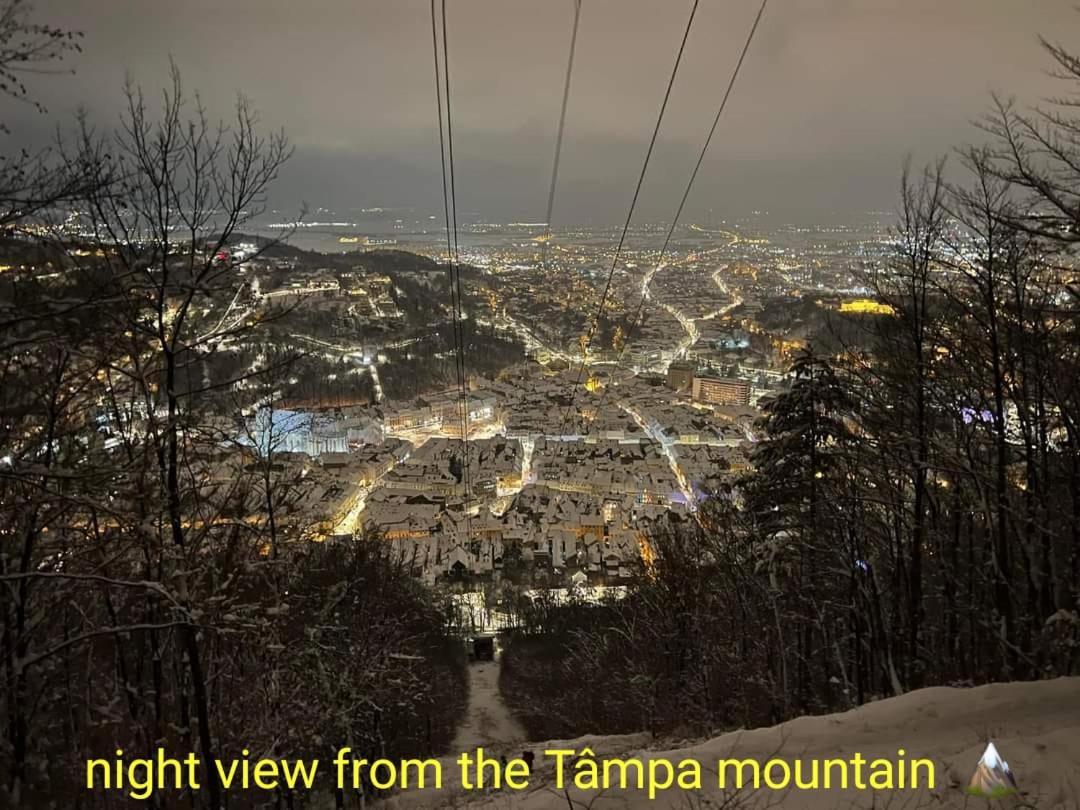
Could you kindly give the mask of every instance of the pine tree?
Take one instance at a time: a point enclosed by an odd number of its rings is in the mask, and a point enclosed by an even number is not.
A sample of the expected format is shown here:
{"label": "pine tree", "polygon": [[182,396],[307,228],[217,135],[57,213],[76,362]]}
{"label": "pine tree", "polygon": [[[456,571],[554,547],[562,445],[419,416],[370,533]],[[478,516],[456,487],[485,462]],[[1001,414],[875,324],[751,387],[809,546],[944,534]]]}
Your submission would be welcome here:
{"label": "pine tree", "polygon": [[[790,388],[765,405],[765,416],[757,423],[765,438],[755,448],[752,459],[755,472],[747,483],[747,505],[754,527],[758,556],[769,575],[778,630],[795,642],[780,645],[784,652],[779,679],[793,689],[796,704],[805,711],[813,707],[814,680],[821,682],[820,696],[830,704],[827,666],[816,653],[821,651],[827,629],[822,611],[828,609],[822,582],[837,579],[829,574],[831,561],[841,559],[848,568],[850,555],[847,548],[851,508],[845,513],[854,433],[855,403],[830,361],[807,347],[795,357],[791,370],[793,379]],[[795,682],[790,682],[792,664]]]}

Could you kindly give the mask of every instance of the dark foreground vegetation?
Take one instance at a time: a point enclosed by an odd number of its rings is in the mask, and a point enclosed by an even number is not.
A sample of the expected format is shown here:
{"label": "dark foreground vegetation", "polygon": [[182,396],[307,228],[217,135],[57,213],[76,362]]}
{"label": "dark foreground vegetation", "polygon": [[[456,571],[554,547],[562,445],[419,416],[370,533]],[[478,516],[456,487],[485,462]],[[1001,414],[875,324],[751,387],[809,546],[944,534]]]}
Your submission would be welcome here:
{"label": "dark foreground vegetation", "polygon": [[[221,251],[263,210],[266,190],[292,152],[283,134],[262,131],[248,103],[239,100],[233,120],[221,126],[207,119],[174,70],[172,84],[150,104],[136,87],[128,87],[123,122],[113,131],[75,122],[59,147],[0,161],[0,220],[7,247],[0,273],[0,807],[127,807],[124,794],[86,790],[87,759],[195,755],[203,764],[199,793],[166,791],[147,798],[148,807],[300,807],[329,797],[223,788],[211,763],[242,755],[329,759],[343,746],[357,757],[414,757],[445,752],[467,696],[464,656],[433,596],[368,541],[326,546],[309,540],[313,516],[302,507],[304,487],[268,449],[261,457],[238,444],[233,415],[257,402],[273,401],[280,377],[301,359],[292,352],[222,362],[224,344],[264,345],[279,313],[253,307],[241,317],[227,316],[230,300],[243,310],[244,266]],[[10,76],[50,67],[72,49],[72,36],[32,22],[20,0],[1,0],[0,9],[0,92],[21,92]]]}
{"label": "dark foreground vegetation", "polygon": [[[929,685],[1054,677],[1080,672],[1080,295],[1074,249],[1080,238],[1080,122],[1068,102],[1031,114],[999,101],[982,124],[990,145],[961,151],[956,182],[947,182],[943,165],[904,180],[893,260],[864,281],[892,311],[829,324],[794,362],[792,386],[766,406],[750,475],[731,493],[720,493],[702,506],[699,525],[650,538],[657,556],[643,584],[616,606],[554,608],[510,642],[502,691],[536,737],[631,730],[708,732],[724,726],[767,723],[809,712],[826,712]],[[1080,80],[1080,60],[1048,44],[1056,69],[1075,89]]]}

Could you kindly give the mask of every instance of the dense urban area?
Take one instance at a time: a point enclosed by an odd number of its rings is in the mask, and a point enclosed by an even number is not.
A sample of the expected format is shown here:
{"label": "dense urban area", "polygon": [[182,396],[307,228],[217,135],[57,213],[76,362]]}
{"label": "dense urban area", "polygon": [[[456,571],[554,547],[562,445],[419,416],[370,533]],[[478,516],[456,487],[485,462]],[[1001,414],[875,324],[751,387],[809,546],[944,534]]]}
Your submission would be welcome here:
{"label": "dense urban area", "polygon": [[[612,250],[610,234],[585,230],[566,235],[543,263],[537,227],[476,225],[464,274],[467,393],[454,388],[451,308],[435,230],[408,232],[424,249],[354,248],[348,223],[312,225],[341,235],[335,252],[319,253],[239,235],[223,245],[199,245],[199,260],[212,265],[224,288],[187,317],[198,337],[182,386],[226,389],[201,416],[219,437],[206,475],[228,479],[239,469],[265,463],[288,494],[276,507],[276,530],[291,540],[334,541],[361,535],[384,538],[417,577],[431,585],[453,581],[466,593],[515,564],[515,576],[555,585],[617,586],[639,574],[652,523],[691,520],[705,498],[731,498],[732,483],[747,472],[761,403],[786,385],[793,357],[834,317],[858,321],[883,314],[865,280],[884,266],[890,245],[884,228],[757,227],[746,224],[690,225],[662,266],[648,249],[625,250],[603,327],[586,348],[589,326]],[[124,418],[102,399],[93,418],[103,453],[123,447]],[[60,227],[67,239],[88,236],[87,213],[75,212]],[[44,261],[46,275],[62,278],[79,264],[60,255]],[[426,224],[387,217],[390,233]],[[32,263],[9,268],[12,273],[39,270]],[[182,303],[166,301],[166,317],[172,317]],[[650,243],[647,228],[634,241]]]}

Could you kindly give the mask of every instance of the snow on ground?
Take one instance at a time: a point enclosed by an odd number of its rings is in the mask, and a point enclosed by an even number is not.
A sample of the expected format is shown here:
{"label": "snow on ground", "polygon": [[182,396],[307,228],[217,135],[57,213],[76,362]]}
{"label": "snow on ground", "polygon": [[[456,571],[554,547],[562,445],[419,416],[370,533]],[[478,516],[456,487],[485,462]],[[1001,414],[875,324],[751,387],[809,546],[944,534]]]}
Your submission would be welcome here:
{"label": "snow on ground", "polygon": [[[1080,677],[1040,682],[995,684],[968,689],[938,687],[921,690],[838,714],[798,718],[779,726],[729,733],[707,741],[671,750],[644,750],[649,736],[589,737],[569,743],[532,743],[527,746],[537,753],[537,766],[528,790],[522,792],[464,793],[459,786],[453,758],[445,760],[445,785],[442,791],[406,792],[386,802],[387,809],[448,807],[527,810],[606,808],[633,810],[644,807],[803,810],[854,810],[860,808],[959,810],[1029,807],[1039,810],[1080,810]],[[786,759],[850,758],[856,751],[868,760],[880,757],[896,760],[898,748],[905,748],[907,758],[928,758],[937,763],[935,790],[883,792],[849,790],[771,792],[733,796],[716,788],[715,768],[718,758]],[[553,789],[554,761],[541,757],[544,748],[581,748],[589,746],[597,757],[628,757],[639,751],[641,758],[695,759],[702,763],[704,789],[693,795],[674,789],[662,793],[653,801],[637,790],[578,791],[572,788],[566,793]],[[1008,762],[1024,797],[989,803],[963,793],[990,739]],[[459,741],[468,744],[479,738],[463,731]]]}
{"label": "snow on ground", "polygon": [[465,716],[456,736],[453,746],[453,751],[471,751],[479,747],[505,754],[510,758],[520,756],[522,749],[520,743],[526,739],[526,732],[503,701],[498,688],[498,680],[500,665],[497,661],[473,662],[469,668],[469,702]]}

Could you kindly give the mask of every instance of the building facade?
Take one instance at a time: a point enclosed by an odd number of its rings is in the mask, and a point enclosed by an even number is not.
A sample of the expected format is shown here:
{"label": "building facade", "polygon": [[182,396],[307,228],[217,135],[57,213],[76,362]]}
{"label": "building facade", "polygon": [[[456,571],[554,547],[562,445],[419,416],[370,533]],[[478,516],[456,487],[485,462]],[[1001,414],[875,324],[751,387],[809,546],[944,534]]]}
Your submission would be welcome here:
{"label": "building facade", "polygon": [[686,392],[691,390],[694,382],[695,368],[692,363],[677,362],[672,364],[668,367],[667,378],[667,385],[674,390]]}
{"label": "building facade", "polygon": [[735,379],[694,376],[692,387],[692,396],[694,400],[710,404],[723,405],[748,405],[750,400],[750,385],[748,381]]}

